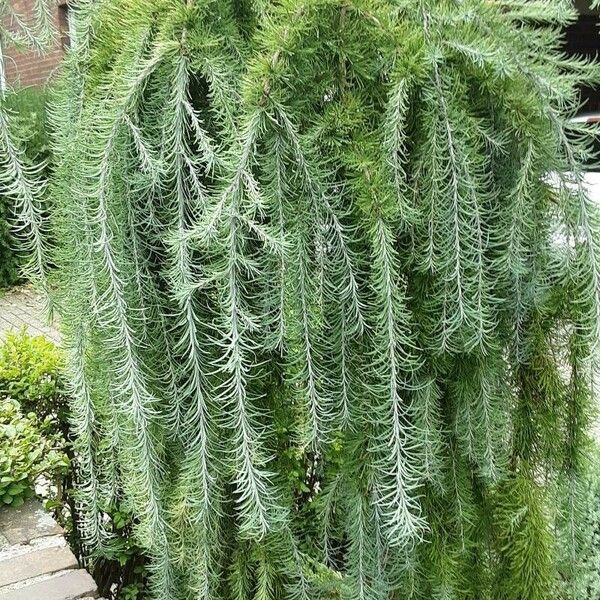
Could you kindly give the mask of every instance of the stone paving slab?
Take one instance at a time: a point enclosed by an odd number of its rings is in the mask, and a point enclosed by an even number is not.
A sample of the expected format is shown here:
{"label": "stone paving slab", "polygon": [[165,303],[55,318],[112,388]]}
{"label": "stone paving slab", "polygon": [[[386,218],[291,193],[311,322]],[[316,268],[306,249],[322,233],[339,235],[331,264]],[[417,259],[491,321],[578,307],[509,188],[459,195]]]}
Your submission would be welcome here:
{"label": "stone paving slab", "polygon": [[83,569],[78,568],[78,562],[66,543],[62,530],[48,513],[44,511],[38,500],[30,499],[20,508],[3,507],[0,511],[0,541],[5,540],[0,547],[0,600],[91,600],[97,598],[97,587],[92,577]]}
{"label": "stone paving slab", "polygon": [[29,499],[20,508],[4,507],[0,509],[0,533],[7,541],[9,545],[24,544],[28,544],[33,540],[41,537],[62,534],[62,530],[47,512],[42,507],[38,501],[34,499]]}
{"label": "stone paving slab", "polygon": [[0,600],[79,600],[85,598],[97,598],[96,585],[92,577],[84,569],[67,571],[25,586],[10,588],[0,588]]}
{"label": "stone paving slab", "polygon": [[71,551],[65,546],[48,548],[26,553],[0,562],[0,587],[16,583],[42,575],[55,573],[59,571],[74,569],[78,569],[78,563]]}
{"label": "stone paving slab", "polygon": [[45,336],[56,344],[60,343],[61,338],[57,323],[49,323],[45,314],[45,305],[43,297],[29,285],[24,285],[4,291],[0,291],[0,341],[11,331],[18,331],[24,328],[31,336]]}

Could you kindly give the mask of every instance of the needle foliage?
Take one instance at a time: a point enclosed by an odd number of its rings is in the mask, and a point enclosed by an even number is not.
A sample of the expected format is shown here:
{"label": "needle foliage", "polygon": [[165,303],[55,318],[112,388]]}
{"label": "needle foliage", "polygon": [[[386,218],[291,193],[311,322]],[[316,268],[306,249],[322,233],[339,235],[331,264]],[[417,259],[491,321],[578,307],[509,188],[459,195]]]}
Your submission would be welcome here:
{"label": "needle foliage", "polygon": [[586,195],[580,164],[590,158],[589,138],[567,122],[579,105],[578,86],[599,80],[595,63],[561,54],[561,28],[576,18],[570,2],[503,0],[236,0],[104,0],[78,3],[76,32],[53,109],[57,166],[52,189],[57,295],[68,348],[80,474],[80,528],[89,552],[100,554],[110,535],[97,515],[116,498],[135,516],[135,539],[149,557],[151,599],[474,599],[539,600],[559,595],[577,558],[579,482],[585,463],[595,349],[599,338],[600,249],[595,234],[598,214]]}
{"label": "needle foliage", "polygon": [[[48,264],[46,223],[44,216],[44,200],[45,182],[43,174],[48,164],[39,156],[36,162],[27,156],[24,148],[28,140],[21,139],[23,126],[20,122],[19,107],[33,112],[35,101],[30,105],[20,107],[15,95],[7,93],[5,77],[3,52],[8,48],[42,53],[53,37],[49,6],[44,0],[34,0],[31,13],[27,18],[15,10],[11,2],[0,2],[0,261],[0,284],[11,284],[18,279],[17,262],[14,257],[15,245],[24,250],[28,260],[22,268],[31,279],[45,283]],[[32,113],[25,124],[35,130],[36,116]],[[20,242],[15,243],[13,236]]]}

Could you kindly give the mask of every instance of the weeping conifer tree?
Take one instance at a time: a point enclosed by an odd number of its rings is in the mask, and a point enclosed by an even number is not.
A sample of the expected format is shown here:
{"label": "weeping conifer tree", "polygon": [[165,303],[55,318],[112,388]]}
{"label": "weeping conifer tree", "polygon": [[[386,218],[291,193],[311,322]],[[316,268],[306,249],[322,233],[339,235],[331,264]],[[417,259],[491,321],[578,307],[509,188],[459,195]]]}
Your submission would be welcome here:
{"label": "weeping conifer tree", "polygon": [[600,248],[594,234],[598,217],[586,194],[580,165],[592,152],[580,127],[567,122],[579,105],[578,86],[598,81],[595,64],[561,54],[561,28],[576,18],[569,2],[555,0],[282,0],[276,3],[257,0],[103,0],[77,4],[76,32],[53,109],[57,170],[52,193],[58,303],[69,353],[79,470],[80,528],[88,553],[99,556],[111,537],[99,515],[115,499],[135,514],[135,540],[149,556],[151,599],[222,600],[468,598],[542,599],[553,596],[577,560],[578,480],[585,463],[595,349],[599,337]]}

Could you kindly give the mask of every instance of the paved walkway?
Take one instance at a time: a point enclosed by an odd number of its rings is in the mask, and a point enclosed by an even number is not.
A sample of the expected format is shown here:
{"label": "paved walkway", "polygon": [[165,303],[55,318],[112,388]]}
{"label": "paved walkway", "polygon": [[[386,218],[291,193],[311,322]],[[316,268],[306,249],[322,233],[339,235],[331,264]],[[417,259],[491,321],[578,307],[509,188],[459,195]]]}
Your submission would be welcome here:
{"label": "paved walkway", "polygon": [[8,331],[18,331],[24,327],[30,335],[36,336],[43,335],[55,343],[60,344],[60,333],[56,324],[50,324],[45,316],[44,299],[31,286],[25,285],[4,291],[0,289],[0,342]]}
{"label": "paved walkway", "polygon": [[20,508],[7,507],[0,509],[0,600],[91,600],[98,597],[96,584],[86,570],[79,568],[77,561],[66,543],[62,530],[40,504],[38,500],[29,500]]}

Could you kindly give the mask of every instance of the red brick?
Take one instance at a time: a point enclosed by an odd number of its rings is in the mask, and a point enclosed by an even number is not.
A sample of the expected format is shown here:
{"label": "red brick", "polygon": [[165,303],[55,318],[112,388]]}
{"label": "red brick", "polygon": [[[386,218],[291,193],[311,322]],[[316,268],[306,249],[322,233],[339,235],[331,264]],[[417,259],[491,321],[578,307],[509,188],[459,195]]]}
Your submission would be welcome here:
{"label": "red brick", "polygon": [[[8,85],[20,87],[42,85],[51,79],[55,74],[64,54],[63,43],[60,38],[65,35],[67,25],[59,7],[64,4],[64,0],[53,0],[51,9],[56,34],[55,39],[49,48],[48,47],[43,55],[36,51],[20,51],[11,47],[4,47],[4,55],[5,75]],[[14,11],[20,15],[25,22],[33,22],[34,0],[12,0],[11,4]],[[7,15],[3,20],[5,25],[11,28],[10,19]]]}

